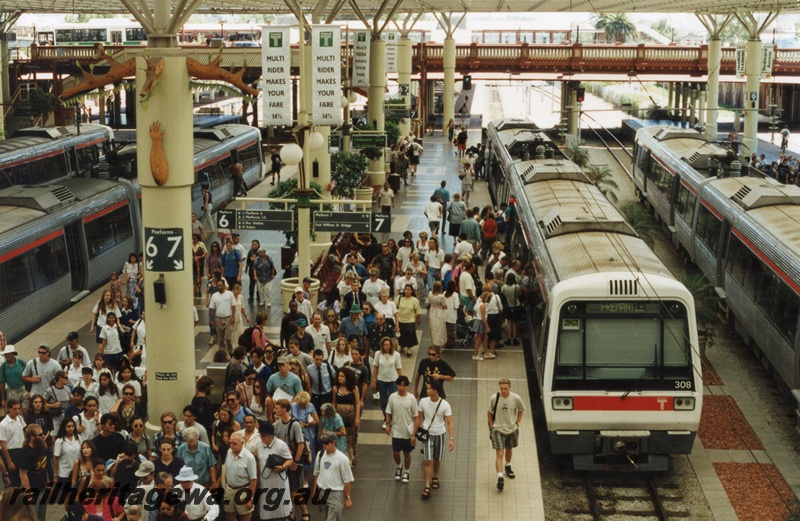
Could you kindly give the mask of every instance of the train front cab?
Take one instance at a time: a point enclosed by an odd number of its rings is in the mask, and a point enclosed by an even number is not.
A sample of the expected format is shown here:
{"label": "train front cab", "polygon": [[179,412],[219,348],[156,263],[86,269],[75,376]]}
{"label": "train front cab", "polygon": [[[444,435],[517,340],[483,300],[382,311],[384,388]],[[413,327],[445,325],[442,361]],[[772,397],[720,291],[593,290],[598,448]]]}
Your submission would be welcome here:
{"label": "train front cab", "polygon": [[554,308],[548,307],[536,343],[535,363],[544,406],[551,452],[555,454],[572,455],[574,468],[582,470],[666,470],[670,454],[690,454],[698,426],[702,401],[702,383],[694,322],[686,318],[693,316],[693,306],[678,298],[660,302],[649,302],[620,299],[613,301],[563,299]]}

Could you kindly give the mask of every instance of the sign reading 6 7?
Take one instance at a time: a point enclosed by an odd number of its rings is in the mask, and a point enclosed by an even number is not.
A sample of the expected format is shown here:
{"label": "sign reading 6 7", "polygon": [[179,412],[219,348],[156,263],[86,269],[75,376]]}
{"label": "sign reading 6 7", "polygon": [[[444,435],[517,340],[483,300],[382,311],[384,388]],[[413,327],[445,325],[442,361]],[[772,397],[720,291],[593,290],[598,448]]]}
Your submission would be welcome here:
{"label": "sign reading 6 7", "polygon": [[182,228],[149,228],[145,227],[145,263],[148,271],[167,272],[184,271],[184,237]]}

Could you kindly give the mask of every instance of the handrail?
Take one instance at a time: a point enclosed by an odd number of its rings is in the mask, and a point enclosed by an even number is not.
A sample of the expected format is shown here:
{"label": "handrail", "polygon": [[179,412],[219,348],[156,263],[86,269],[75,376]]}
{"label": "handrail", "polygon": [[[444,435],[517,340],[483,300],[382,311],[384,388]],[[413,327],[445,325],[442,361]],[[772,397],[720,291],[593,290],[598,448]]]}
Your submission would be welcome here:
{"label": "handrail", "polygon": [[[456,44],[456,69],[463,72],[474,71],[551,71],[575,73],[580,72],[638,73],[664,73],[702,75],[707,73],[708,48],[706,44],[698,46],[627,44],[473,44]],[[31,46],[30,60],[18,60],[22,63],[41,61],[105,63],[96,58],[96,48],[87,46]],[[443,70],[444,50],[442,43],[419,43],[412,47],[412,60],[413,70],[439,71]],[[223,49],[221,65],[225,67],[260,67],[261,48],[232,47]],[[773,75],[800,75],[800,49],[775,48]],[[121,61],[142,53],[147,48],[143,46],[106,46],[105,50]],[[200,61],[207,61],[218,54],[220,49],[200,46],[186,46],[187,54]],[[723,48],[720,73],[732,75],[735,71],[735,48]],[[292,67],[299,67],[298,46],[292,46]]]}
{"label": "handrail", "polygon": [[10,100],[5,104],[6,106],[3,113],[4,121],[8,121],[13,114],[15,108],[15,104],[21,94],[21,85],[18,84]]}

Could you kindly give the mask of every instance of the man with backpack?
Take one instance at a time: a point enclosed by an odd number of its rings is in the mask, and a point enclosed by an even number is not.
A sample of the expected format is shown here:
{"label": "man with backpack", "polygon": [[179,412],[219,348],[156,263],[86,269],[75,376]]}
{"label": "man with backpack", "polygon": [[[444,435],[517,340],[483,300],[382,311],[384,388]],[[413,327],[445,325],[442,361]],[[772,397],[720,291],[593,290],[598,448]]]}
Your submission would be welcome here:
{"label": "man with backpack", "polygon": [[[511,467],[512,449],[518,445],[519,433],[519,428],[525,407],[519,395],[510,392],[511,384],[509,379],[504,378],[499,381],[499,392],[490,398],[488,412],[488,424],[492,445],[496,452],[496,469],[498,477],[497,486],[498,490],[502,491],[504,487],[503,469],[510,479],[515,479],[515,474]],[[505,456],[505,469],[503,464]]]}
{"label": "man with backpack", "polygon": [[226,390],[235,388],[237,384],[241,383],[244,379],[244,371],[248,368],[244,361],[246,354],[245,348],[241,346],[237,346],[233,351],[232,357],[226,369],[224,388]]}
{"label": "man with backpack", "polygon": [[266,253],[264,248],[259,248],[257,256],[253,263],[253,270],[255,277],[255,281],[258,292],[259,300],[259,305],[266,305],[267,308],[271,308],[271,303],[269,293],[269,287],[270,283],[274,278],[276,274],[276,270],[274,264],[271,259]]}
{"label": "man with backpack", "polygon": [[[290,415],[291,405],[287,399],[280,399],[275,401],[274,408],[274,413],[277,420],[274,424],[275,436],[285,442],[288,446],[292,455],[294,468],[288,468],[287,473],[290,489],[294,500],[298,499],[297,492],[303,485],[304,464],[310,463],[310,450],[304,436],[301,423]],[[302,519],[308,519],[308,508],[304,502],[300,505]]]}

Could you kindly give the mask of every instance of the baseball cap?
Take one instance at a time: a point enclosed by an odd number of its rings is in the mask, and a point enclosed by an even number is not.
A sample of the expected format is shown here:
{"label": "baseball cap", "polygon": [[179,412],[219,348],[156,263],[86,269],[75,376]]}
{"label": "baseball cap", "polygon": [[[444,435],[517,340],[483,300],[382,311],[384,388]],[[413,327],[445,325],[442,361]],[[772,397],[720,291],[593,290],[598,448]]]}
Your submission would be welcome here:
{"label": "baseball cap", "polygon": [[145,477],[154,472],[155,472],[155,468],[153,463],[149,461],[141,462],[138,469],[134,474],[137,477]]}
{"label": "baseball cap", "polygon": [[304,291],[302,287],[297,287],[294,289],[294,293],[302,292],[301,293]]}

